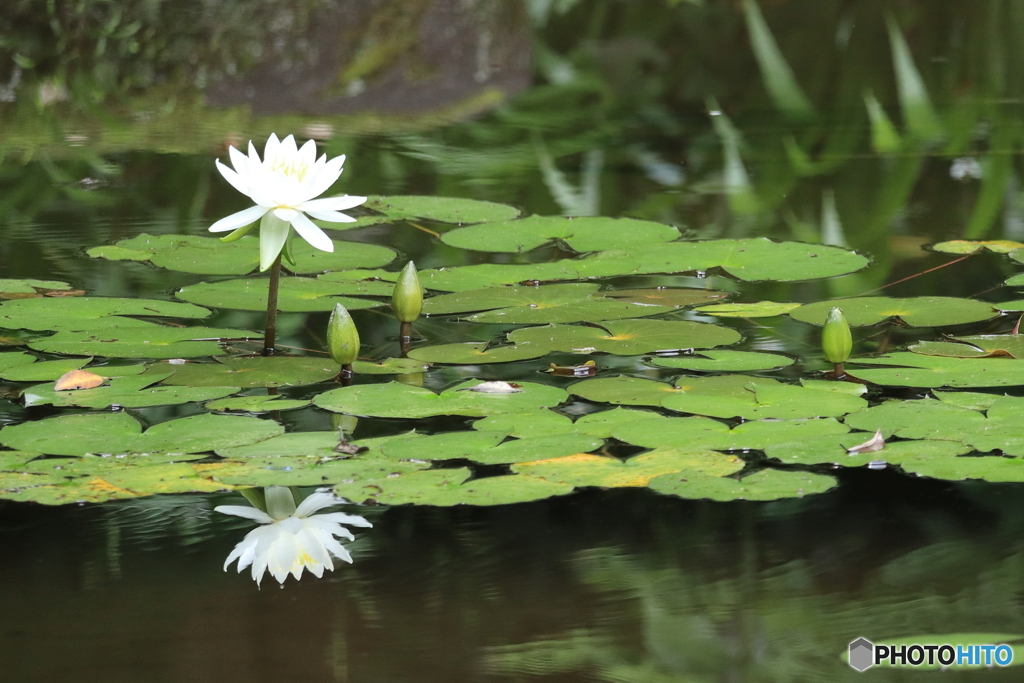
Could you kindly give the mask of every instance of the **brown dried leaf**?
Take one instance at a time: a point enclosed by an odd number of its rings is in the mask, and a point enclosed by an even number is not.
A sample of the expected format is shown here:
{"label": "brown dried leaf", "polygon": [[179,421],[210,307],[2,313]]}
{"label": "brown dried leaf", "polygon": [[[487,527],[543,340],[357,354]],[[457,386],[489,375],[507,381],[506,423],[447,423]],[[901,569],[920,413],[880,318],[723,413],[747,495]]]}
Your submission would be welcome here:
{"label": "brown dried leaf", "polygon": [[856,446],[847,449],[847,453],[851,455],[876,452],[883,450],[885,446],[885,441],[882,435],[882,430],[878,429],[872,438],[865,442]]}
{"label": "brown dried leaf", "polygon": [[94,388],[102,385],[106,378],[86,370],[73,370],[66,373],[59,378],[55,385],[55,391],[62,391],[88,389]]}

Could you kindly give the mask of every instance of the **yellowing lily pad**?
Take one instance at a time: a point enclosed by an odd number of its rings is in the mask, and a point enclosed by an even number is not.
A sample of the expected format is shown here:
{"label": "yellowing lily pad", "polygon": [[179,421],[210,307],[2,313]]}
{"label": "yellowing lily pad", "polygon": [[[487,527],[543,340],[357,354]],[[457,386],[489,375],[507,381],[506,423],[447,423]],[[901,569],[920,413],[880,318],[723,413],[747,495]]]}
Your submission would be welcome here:
{"label": "yellowing lily pad", "polygon": [[663,475],[680,473],[684,476],[724,476],[742,469],[743,461],[714,452],[679,448],[662,448],[632,457],[624,461],[612,457],[582,454],[521,463],[513,466],[513,471],[553,482],[570,484],[574,486],[627,487],[645,487],[655,478]]}
{"label": "yellowing lily pad", "polygon": [[931,248],[935,251],[954,254],[971,254],[983,249],[997,253],[1006,254],[1018,249],[1024,248],[1024,244],[1009,240],[952,240],[934,244]]}

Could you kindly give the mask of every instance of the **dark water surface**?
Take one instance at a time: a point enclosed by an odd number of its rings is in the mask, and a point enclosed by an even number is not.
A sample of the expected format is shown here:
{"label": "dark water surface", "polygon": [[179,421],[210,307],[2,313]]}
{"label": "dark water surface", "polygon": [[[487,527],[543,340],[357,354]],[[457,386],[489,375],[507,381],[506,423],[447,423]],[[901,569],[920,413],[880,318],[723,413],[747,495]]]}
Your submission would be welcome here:
{"label": "dark water surface", "polygon": [[[202,234],[210,223],[246,204],[213,170],[228,144],[261,143],[269,132],[319,138],[326,154],[349,154],[341,191],[353,194],[433,194],[515,203],[527,213],[630,216],[683,226],[693,238],[759,236],[846,244],[875,258],[866,271],[827,281],[742,287],[722,276],[644,278],[645,286],[697,284],[738,292],[739,301],[807,301],[871,291],[955,259],[919,248],[942,239],[1024,239],[1021,169],[1024,9],[1019,2],[763,0],[760,8],[811,109],[767,83],[785,76],[755,55],[742,3],[717,1],[321,0],[125,3],[115,23],[108,3],[85,1],[46,11],[40,3],[14,2],[0,29],[0,276],[65,280],[93,295],[170,298],[177,287],[206,279],[138,264],[87,259],[83,249],[145,232]],[[559,499],[493,508],[368,508],[373,530],[357,530],[353,565],[280,587],[221,570],[224,559],[252,524],[211,512],[216,504],[242,504],[238,494],[165,496],[122,503],[56,507],[0,502],[0,681],[604,681],[623,683],[854,680],[858,675],[838,658],[851,640],[969,632],[1024,634],[1024,485],[943,482],[860,468],[840,473],[841,486],[823,495],[769,503],[688,501],[643,491],[587,491]],[[1014,269],[1005,258],[983,255],[884,289],[886,294],[1016,298],[997,287]],[[339,233],[342,238],[388,244],[421,267],[548,259],[556,248],[524,256],[462,253],[404,225]],[[769,330],[746,326],[743,347],[815,355],[813,329],[788,320]],[[282,315],[281,340],[295,347],[321,349],[326,315]],[[395,329],[378,313],[355,314],[369,354],[393,354]],[[418,331],[433,342],[492,337],[493,327],[423,322]],[[895,54],[888,16],[905,38],[927,99],[916,96]],[[934,330],[860,334],[858,353],[899,345]],[[15,385],[1,385],[0,425],[44,417],[17,404]],[[291,430],[331,429],[330,416],[311,408],[283,416]],[[900,137],[890,145],[868,115],[867,94],[876,99]],[[944,680],[1019,680],[1018,669],[944,673]],[[540,363],[488,368],[489,378],[539,377]],[[259,329],[258,313],[218,313],[210,324]],[[149,422],[200,411],[196,406],[137,410]],[[455,369],[432,373],[427,385],[437,389],[461,377]],[[871,670],[864,677],[902,682],[911,672]],[[361,426],[363,437],[404,426],[382,421]]]}

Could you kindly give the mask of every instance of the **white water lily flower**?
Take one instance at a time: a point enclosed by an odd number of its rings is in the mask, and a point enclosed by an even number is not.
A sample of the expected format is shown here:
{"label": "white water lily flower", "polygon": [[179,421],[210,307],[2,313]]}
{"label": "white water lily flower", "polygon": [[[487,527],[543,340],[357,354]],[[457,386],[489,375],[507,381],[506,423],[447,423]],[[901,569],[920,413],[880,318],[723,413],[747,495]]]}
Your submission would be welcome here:
{"label": "white water lily flower", "polygon": [[217,160],[216,166],[225,179],[238,190],[252,199],[256,205],[219,220],[208,229],[212,232],[239,231],[239,237],[256,221],[260,219],[260,270],[264,271],[271,267],[283,248],[292,228],[314,248],[333,253],[334,246],[330,239],[308,216],[330,222],[353,222],[357,220],[340,212],[364,203],[367,197],[347,196],[318,199],[341,175],[345,158],[344,154],[328,161],[326,154],[317,159],[315,142],[311,139],[298,149],[292,134],[280,142],[275,134],[271,134],[266,144],[262,162],[251,140],[247,157],[232,145],[229,150],[233,170]]}
{"label": "white water lily flower", "polygon": [[253,507],[224,505],[215,507],[215,511],[255,520],[262,525],[248,533],[229,555],[224,565],[224,571],[237,558],[239,572],[251,565],[252,577],[259,585],[265,572],[270,572],[282,585],[290,572],[297,580],[306,568],[318,578],[322,577],[325,568],[333,572],[334,566],[331,555],[347,562],[352,563],[351,555],[334,536],[355,540],[353,534],[342,525],[369,527],[373,526],[363,517],[341,513],[312,514],[320,510],[342,502],[330,492],[315,492],[296,506],[291,490],[285,487],[275,486],[265,488],[266,512]]}

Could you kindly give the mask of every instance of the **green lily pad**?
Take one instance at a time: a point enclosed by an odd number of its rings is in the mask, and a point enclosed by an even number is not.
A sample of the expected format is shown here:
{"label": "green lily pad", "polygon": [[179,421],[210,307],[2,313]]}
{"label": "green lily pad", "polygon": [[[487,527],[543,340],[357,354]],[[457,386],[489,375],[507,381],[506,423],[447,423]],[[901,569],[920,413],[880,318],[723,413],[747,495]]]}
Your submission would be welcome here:
{"label": "green lily pad", "polygon": [[511,220],[519,215],[520,211],[513,206],[484,201],[460,198],[427,196],[371,196],[363,206],[380,212],[393,219],[406,219],[415,218],[432,220],[447,223],[462,224],[495,222]]}
{"label": "green lily pad", "polygon": [[624,461],[612,457],[584,454],[572,455],[517,464],[511,468],[515,472],[557,483],[563,483],[578,487],[593,486],[612,488],[627,487],[646,487],[655,478],[666,475],[682,473],[686,476],[720,476],[736,472],[743,468],[743,462],[736,458],[708,451],[673,448],[662,448],[632,457]]}
{"label": "green lily pad", "polygon": [[207,464],[202,467],[203,475],[216,481],[238,486],[322,486],[336,484],[352,485],[356,483],[371,483],[401,474],[426,469],[430,464],[389,461],[378,458],[324,459],[294,455],[273,457],[255,457],[240,461],[229,461]]}
{"label": "green lily pad", "polygon": [[519,283],[585,279],[589,277],[601,277],[607,275],[625,274],[636,268],[636,264],[632,262],[622,269],[611,268],[622,272],[585,274],[584,270],[589,267],[594,270],[592,263],[579,259],[565,259],[555,262],[528,264],[482,264],[425,270],[419,273],[420,283],[427,289],[443,291],[465,291]]}
{"label": "green lily pad", "polygon": [[848,427],[830,418],[791,420],[755,420],[742,423],[731,429],[725,423],[705,417],[676,417],[656,420],[640,420],[614,427],[610,433],[616,439],[648,448],[671,447],[683,447],[704,450],[764,450],[773,444],[804,440],[823,435],[842,435],[848,432]]}
{"label": "green lily pad", "polygon": [[955,481],[975,479],[991,482],[1024,482],[1024,459],[995,456],[960,456],[947,458],[935,458],[921,457],[904,459],[900,464],[904,471],[922,476]]}
{"label": "green lily pad", "polygon": [[0,430],[0,443],[10,448],[54,455],[80,456],[88,453],[101,454],[154,453],[162,452],[183,454],[204,452],[224,448],[255,443],[283,433],[283,427],[275,422],[240,416],[224,416],[205,414],[172,420],[154,425],[143,432],[140,423],[126,413],[66,415],[8,426]]}
{"label": "green lily pad", "polygon": [[580,417],[573,424],[573,430],[577,433],[606,438],[610,437],[615,429],[621,425],[643,420],[664,419],[663,415],[652,411],[624,408],[620,407],[588,414]]}
{"label": "green lily pad", "polygon": [[955,254],[970,254],[985,249],[997,253],[1006,254],[1023,247],[1023,243],[1007,240],[953,240],[942,242],[932,245],[931,249],[939,252]]}
{"label": "green lily pad", "polygon": [[[744,376],[733,375],[706,377],[681,377],[677,379],[678,385],[647,379],[624,376],[590,379],[572,385],[569,390],[574,394],[593,401],[625,405],[661,406],[664,400],[671,396],[695,390],[705,395],[731,396],[743,391],[752,378]],[[769,383],[775,380],[761,380]]]}
{"label": "green lily pad", "polygon": [[1024,408],[1024,398],[1005,396],[999,398],[987,409],[985,426],[981,429],[965,433],[962,440],[976,449],[984,452],[997,450],[1008,455],[1024,456],[1024,429],[1020,417]]}
{"label": "green lily pad", "polygon": [[1008,357],[1018,359],[1024,359],[1024,336],[1008,334],[1006,335],[985,335],[958,337],[954,337],[944,342],[927,341],[912,345],[909,350],[919,354],[969,358],[990,357]]}
{"label": "green lily pad", "polygon": [[[242,275],[256,270],[259,265],[259,237],[249,236],[230,242],[223,242],[218,238],[187,235],[155,235],[142,234],[119,242],[113,247],[98,247],[87,251],[90,256],[116,260],[150,261],[155,265],[172,270],[200,274]],[[375,268],[390,263],[396,256],[394,251],[386,247],[358,242],[334,241],[334,252],[324,252],[314,248],[303,240],[292,240],[293,264],[287,264],[288,269],[296,273],[310,273],[351,268]]]}
{"label": "green lily pad", "polygon": [[868,441],[874,435],[867,432],[851,432],[846,434],[824,435],[768,445],[764,449],[766,457],[776,459],[785,464],[816,465],[830,464],[851,467],[862,466],[872,462],[883,462],[897,464],[909,459],[949,458],[971,452],[972,448],[958,441],[936,440],[925,439],[887,442],[881,451],[856,454],[847,453],[847,449]]}
{"label": "green lily pad", "polygon": [[274,357],[236,357],[218,358],[214,363],[192,363],[178,364],[158,363],[151,366],[143,376],[163,375],[162,383],[171,386],[212,387],[235,386],[243,388],[303,386],[331,380],[338,375],[340,368],[331,358],[278,356]]}
{"label": "green lily pad", "polygon": [[[258,442],[240,446],[234,446],[214,449],[218,456],[234,460],[249,458],[269,458],[298,456],[326,460],[350,457],[335,450],[339,442],[339,431],[311,431],[309,432],[291,432],[278,435]],[[360,440],[359,444],[369,447],[372,452],[359,454],[359,458],[380,457],[379,446],[391,438],[401,438],[412,435],[400,435],[396,437],[383,437],[374,439]]]}
{"label": "green lily pad", "polygon": [[94,297],[46,298],[13,300],[0,304],[0,325],[11,328],[66,331],[90,330],[131,327],[157,327],[154,323],[125,316],[143,316],[185,318],[202,318],[210,315],[210,310],[189,304],[156,300]]}
{"label": "green lily pad", "polygon": [[470,474],[469,469],[457,468],[414,472],[362,484],[358,482],[336,486],[335,493],[356,502],[372,501],[391,505],[412,504],[442,506],[467,505],[479,506],[508,504],[538,500],[571,493],[573,486],[550,482],[522,475],[510,475],[469,480]]}
{"label": "green lily pad", "polygon": [[911,439],[933,439],[963,441],[969,435],[986,430],[986,418],[980,412],[962,408],[940,401],[927,399],[907,401],[890,400],[847,417],[845,421],[848,426],[870,432],[881,429],[885,437],[895,436]]}
{"label": "green lily pad", "polygon": [[662,407],[679,412],[723,418],[741,417],[748,420],[765,418],[792,419],[816,417],[837,417],[860,410],[868,405],[867,400],[847,394],[779,383],[766,380],[757,380],[746,385],[742,391],[735,392],[730,395],[706,394],[698,389],[678,393],[662,401]]}
{"label": "green lily pad", "polygon": [[195,401],[205,401],[225,397],[240,390],[236,387],[215,386],[203,387],[192,387],[188,386],[172,387],[167,386],[155,387],[149,386],[161,380],[161,375],[153,376],[142,375],[115,378],[110,381],[109,385],[88,389],[64,391],[56,391],[52,384],[37,385],[25,390],[23,394],[26,406],[49,405],[64,407],[73,406],[100,409],[115,405],[125,408],[135,408],[162,405],[171,405]]}
{"label": "green lily pad", "polygon": [[[67,372],[81,368],[92,361],[91,357],[48,361],[39,361],[27,363],[19,363],[8,369],[0,369],[0,377],[9,381],[28,382],[52,381],[58,379]],[[33,356],[28,356],[31,361]]]}
{"label": "green lily pad", "polygon": [[26,330],[18,330],[0,329],[0,347],[11,346],[21,346],[44,335],[43,333]]}
{"label": "green lily pad", "polygon": [[722,501],[745,500],[762,501],[810,495],[824,492],[836,486],[836,480],[830,476],[797,471],[786,471],[765,469],[738,480],[724,477],[694,477],[685,472],[678,474],[670,474],[655,478],[649,484],[650,488],[660,493],[693,499],[708,499]]}
{"label": "green lily pad", "polygon": [[936,356],[905,352],[897,352],[874,358],[859,358],[850,362],[860,365],[883,366],[896,366],[881,368],[858,368],[848,370],[858,378],[879,385],[931,388],[945,387],[991,387],[1024,385],[1024,361],[1006,358],[967,358]]}
{"label": "green lily pad", "polygon": [[[361,282],[333,283],[308,278],[292,277],[282,277],[279,287],[278,311],[286,312],[331,311],[337,303],[342,303],[349,311],[380,306],[384,303],[370,299],[353,298],[348,294],[367,295],[391,295],[394,286],[381,282]],[[184,287],[176,292],[175,296],[182,300],[213,307],[239,310],[266,311],[269,279],[257,278],[230,280],[208,283],[204,282]]]}
{"label": "green lily pad", "polygon": [[889,297],[862,297],[858,298],[830,300],[804,305],[789,313],[794,319],[818,325],[823,325],[830,310],[834,307],[841,308],[850,326],[872,325],[891,318],[896,318],[913,327],[935,327],[976,322],[992,318],[996,313],[990,304],[974,300],[950,297],[918,297],[901,299]]}
{"label": "green lily pad", "polygon": [[565,434],[574,432],[574,424],[571,418],[546,408],[526,412],[496,415],[476,421],[473,425],[474,430],[497,432],[520,438]]}
{"label": "green lily pad", "polygon": [[284,399],[278,395],[254,395],[219,399],[210,401],[205,404],[207,409],[215,411],[240,411],[257,413],[262,412],[290,410],[306,407],[311,404],[311,400]]}
{"label": "green lily pad", "polygon": [[647,221],[598,217],[573,217],[531,216],[523,219],[460,228],[444,234],[441,239],[445,244],[464,249],[494,252],[519,252],[528,251],[554,240],[560,240],[577,252],[588,252],[615,249],[631,249],[676,240],[681,234],[674,227]]}
{"label": "green lily pad", "polygon": [[932,394],[942,402],[958,407],[968,409],[982,411],[986,410],[992,406],[1001,396],[997,394],[993,394],[977,392],[951,391],[941,391],[933,390]]}
{"label": "green lily pad", "polygon": [[42,292],[53,291],[71,291],[71,284],[60,281],[29,279],[20,279],[0,278],[0,298],[22,298],[17,295],[42,296]]}
{"label": "green lily pad", "polygon": [[521,382],[522,391],[515,393],[485,393],[467,390],[481,382],[477,380],[468,380],[437,394],[427,389],[394,382],[383,384],[358,385],[331,390],[317,396],[314,400],[315,405],[330,411],[362,416],[417,418],[439,415],[459,415],[478,417],[506,413],[519,413],[542,407],[551,407],[563,402],[569,396],[564,390],[550,386],[527,382]]}
{"label": "green lily pad", "polygon": [[508,340],[520,345],[527,343],[554,351],[583,354],[602,352],[620,355],[633,355],[658,351],[691,348],[706,348],[731,344],[740,340],[740,334],[733,329],[686,321],[642,320],[603,321],[600,326],[554,325],[516,329],[508,335]]}
{"label": "green lily pad", "polygon": [[726,350],[709,350],[694,354],[687,354],[670,357],[654,357],[649,360],[654,366],[709,372],[744,372],[775,369],[793,364],[794,359],[779,354]]}
{"label": "green lily pad", "polygon": [[100,356],[115,358],[150,358],[157,359],[198,357],[227,353],[218,339],[261,339],[262,335],[239,330],[198,327],[171,328],[153,325],[145,327],[132,327],[105,329],[97,332],[79,331],[63,331],[51,336],[31,341],[29,347],[44,352],[72,355]]}
{"label": "green lily pad", "polygon": [[629,301],[633,303],[679,308],[727,297],[726,293],[708,289],[680,288],[659,287],[646,289],[607,290],[600,293],[604,296]]}
{"label": "green lily pad", "polygon": [[382,450],[386,457],[398,459],[445,460],[464,458],[483,464],[502,464],[578,454],[599,448],[603,444],[603,439],[574,434],[560,434],[522,438],[501,443],[506,434],[496,431],[475,431],[444,433],[424,438],[394,439],[383,445]]}
{"label": "green lily pad", "polygon": [[470,342],[468,343],[455,343],[421,347],[410,350],[408,355],[412,359],[423,362],[441,364],[479,364],[498,363],[538,358],[549,353],[549,349],[527,343],[510,346],[489,347],[488,342]]}
{"label": "green lily pad", "polygon": [[583,262],[629,258],[640,260],[634,274],[703,271],[716,267],[743,281],[789,281],[810,280],[844,275],[864,268],[869,262],[866,257],[842,248],[793,242],[775,242],[761,237],[735,240],[714,240],[663,244],[636,254],[624,251],[606,251],[587,258]]}
{"label": "green lily pad", "polygon": [[782,303],[770,301],[763,301],[752,303],[721,303],[697,307],[695,310],[701,313],[718,317],[756,318],[765,317],[773,317],[786,314],[802,305],[798,303]]}
{"label": "green lily pad", "polygon": [[4,373],[9,372],[15,368],[28,365],[34,363],[37,358],[33,355],[25,352],[9,351],[0,353],[0,376],[4,376]]}
{"label": "green lily pad", "polygon": [[426,363],[412,358],[388,358],[381,361],[362,361],[358,360],[353,363],[353,372],[358,375],[412,374],[423,373],[429,370],[430,366]]}

